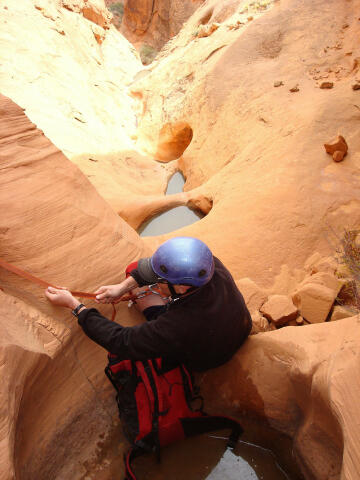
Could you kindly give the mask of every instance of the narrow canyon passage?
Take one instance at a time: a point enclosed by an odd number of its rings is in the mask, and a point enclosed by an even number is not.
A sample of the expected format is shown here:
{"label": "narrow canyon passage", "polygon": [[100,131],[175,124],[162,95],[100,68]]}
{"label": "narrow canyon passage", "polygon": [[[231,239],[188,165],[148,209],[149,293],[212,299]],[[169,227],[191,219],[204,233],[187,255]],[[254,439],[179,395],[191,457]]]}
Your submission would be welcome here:
{"label": "narrow canyon passage", "polygon": [[[0,258],[58,286],[91,293],[101,286],[122,283],[127,265],[141,258],[150,257],[162,243],[178,235],[202,240],[229,271],[254,321],[250,336],[226,364],[206,371],[199,379],[206,412],[231,416],[243,423],[245,431],[234,452],[225,451],[225,432],[202,435],[164,448],[161,465],[151,455],[136,459],[133,466],[140,480],[320,480],[359,480],[360,464],[360,318],[360,193],[360,43],[360,0],[125,0],[30,0],[23,2],[3,0],[0,6]],[[48,302],[43,288],[0,268],[0,350],[2,381],[0,388],[0,480],[116,480],[124,478],[123,454],[129,447],[120,427],[112,387],[104,375],[107,351],[88,338],[71,312]],[[115,322],[125,327],[138,327],[145,318],[135,309],[120,301]],[[95,307],[110,320],[113,308],[82,298],[88,310]],[[225,302],[230,311],[234,296]]]}

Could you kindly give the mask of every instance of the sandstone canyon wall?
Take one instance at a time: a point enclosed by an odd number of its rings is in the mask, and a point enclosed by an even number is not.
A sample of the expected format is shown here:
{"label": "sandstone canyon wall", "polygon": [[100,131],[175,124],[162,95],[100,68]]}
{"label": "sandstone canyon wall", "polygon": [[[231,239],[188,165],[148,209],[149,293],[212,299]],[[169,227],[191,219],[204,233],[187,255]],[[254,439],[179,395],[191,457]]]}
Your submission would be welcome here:
{"label": "sandstone canyon wall", "polygon": [[[241,3],[235,13],[225,15],[227,2],[208,2],[194,14],[177,37],[169,43],[163,59],[153,65],[150,74],[132,85],[132,90],[143,103],[144,112],[139,122],[139,146],[154,155],[158,153],[163,125],[180,120],[189,124],[193,131],[192,142],[178,162],[187,180],[185,190],[198,192],[213,202],[212,211],[200,222],[184,229],[182,233],[204,237],[214,250],[229,265],[237,278],[249,276],[268,287],[284,267],[300,268],[315,250],[327,255],[334,250],[333,231],[340,235],[344,228],[356,228],[359,224],[359,140],[357,126],[359,119],[359,91],[351,88],[359,78],[358,65],[360,49],[354,40],[360,31],[360,24],[355,12],[359,5],[356,1],[315,2],[282,0],[266,10],[242,13]],[[352,143],[351,152],[343,163],[335,164],[325,152],[323,144],[340,132]],[[326,90],[318,87],[325,80],[333,81],[334,88]],[[209,29],[215,22],[217,29],[199,38],[199,32]],[[299,92],[289,92],[297,83]],[[276,81],[284,83],[279,87],[273,87]]]}
{"label": "sandstone canyon wall", "polygon": [[[2,34],[0,38],[0,57],[2,65],[7,67],[0,70],[1,93],[10,97],[25,109],[28,117],[40,127],[49,139],[80,167],[101,194],[113,207],[129,221],[127,213],[129,205],[137,203],[140,195],[158,210],[162,208],[165,200],[148,196],[163,194],[169,177],[174,170],[153,162],[134,149],[138,112],[136,103],[129,93],[129,87],[142,66],[135,50],[110,22],[111,14],[106,9],[103,1],[66,0],[40,0],[21,4],[14,2],[2,2],[0,22]],[[138,221],[134,220],[135,227],[144,220],[144,216]],[[147,208],[139,207],[143,215]]]}
{"label": "sandstone canyon wall", "polygon": [[[203,239],[232,271],[255,319],[261,314],[272,318],[266,329],[278,322],[269,306],[275,295],[288,296],[308,322],[321,324],[282,328],[252,336],[231,363],[201,379],[209,408],[237,415],[247,413],[293,437],[295,454],[306,479],[357,480],[360,469],[359,446],[359,317],[330,322],[331,308],[342,284],[335,276],[338,266],[324,257],[333,257],[342,230],[359,228],[359,91],[351,87],[359,82],[359,0],[283,0],[245,6],[245,2],[208,0],[199,8],[149,68],[144,69],[129,43],[110,24],[111,17],[102,0],[36,0],[20,4],[4,0],[0,5],[1,94],[0,119],[1,196],[0,257],[54,283],[88,291],[123,278],[124,265],[150,252],[165,239],[182,233]],[[0,270],[2,384],[0,392],[0,479],[96,479],[109,460],[99,447],[111,433],[116,415],[112,394],[103,377],[104,351],[87,339],[68,313],[48,305],[39,287]],[[200,222],[172,233],[142,242],[133,228],[158,211],[180,204],[196,206],[208,214]],[[350,150],[342,163],[334,163],[322,145],[339,132],[346,138]],[[169,176],[179,168],[187,176],[186,192],[166,199],[163,195]],[[117,318],[126,325],[141,321],[136,312],[121,304]],[[310,287],[317,293],[327,291],[318,298],[307,296]],[[319,88],[323,81],[333,82],[333,88]],[[126,447],[121,439],[118,454]]]}
{"label": "sandstone canyon wall", "polygon": [[187,0],[183,1],[175,0],[162,1],[156,0],[150,0],[143,1],[127,0],[124,4],[124,12],[123,19],[120,31],[124,34],[127,39],[137,46],[148,45],[159,51],[168,40],[178,33],[182,26],[195,10],[202,4],[204,0]]}
{"label": "sandstone canyon wall", "polygon": [[[76,471],[77,457],[92,448],[109,422],[102,407],[103,371],[105,352],[79,332],[78,327],[65,311],[52,307],[45,299],[42,288],[1,269],[1,355],[2,359],[1,416],[1,479],[15,478],[71,478],[61,469],[72,468],[74,477],[82,472]],[[22,109],[1,95],[0,118],[1,165],[0,190],[2,210],[1,221],[1,257],[57,285],[93,290],[101,284],[114,283],[125,277],[123,271],[129,259],[135,259],[143,250],[139,237],[124,221],[115,214],[81,172],[27,119]],[[126,322],[129,316],[127,308],[120,306],[122,320]],[[85,373],[79,365],[79,361],[85,365]]]}
{"label": "sandstone canyon wall", "polygon": [[1,69],[0,78],[2,93],[9,96],[25,108],[30,119],[37,124],[41,124],[45,134],[69,157],[85,153],[106,153],[117,151],[120,143],[124,148],[130,148],[132,144],[131,137],[136,127],[135,113],[130,107],[131,100],[126,93],[126,86],[141,66],[135,51],[110,23],[110,13],[106,10],[102,1],[66,0],[39,0],[32,2],[2,2],[1,13],[1,27],[2,33],[0,47],[1,63],[7,67]]}

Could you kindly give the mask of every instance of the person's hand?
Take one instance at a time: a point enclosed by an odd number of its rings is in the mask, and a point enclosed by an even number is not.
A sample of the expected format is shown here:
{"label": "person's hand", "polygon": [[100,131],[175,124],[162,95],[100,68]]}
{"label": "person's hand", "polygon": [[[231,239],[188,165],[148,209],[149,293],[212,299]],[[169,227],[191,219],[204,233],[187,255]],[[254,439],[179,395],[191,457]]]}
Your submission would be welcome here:
{"label": "person's hand", "polygon": [[97,290],[95,292],[96,296],[95,301],[97,303],[113,303],[117,301],[121,298],[124,293],[124,289],[119,285],[109,285],[107,286],[102,286]]}
{"label": "person's hand", "polygon": [[66,307],[72,309],[76,308],[80,303],[65,287],[60,288],[48,287],[45,291],[45,295],[54,305]]}
{"label": "person's hand", "polygon": [[95,301],[97,303],[116,303],[121,300],[124,295],[128,292],[137,287],[138,285],[135,279],[130,276],[119,284],[102,286],[95,292],[96,296]]}

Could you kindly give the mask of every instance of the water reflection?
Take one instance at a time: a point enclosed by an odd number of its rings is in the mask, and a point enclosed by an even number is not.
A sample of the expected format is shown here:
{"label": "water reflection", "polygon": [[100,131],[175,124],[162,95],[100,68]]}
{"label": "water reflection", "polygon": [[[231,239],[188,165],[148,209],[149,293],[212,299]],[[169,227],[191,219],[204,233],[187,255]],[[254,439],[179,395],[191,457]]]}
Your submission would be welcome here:
{"label": "water reflection", "polygon": [[233,480],[237,479],[246,480],[290,480],[290,478],[281,468],[277,463],[274,455],[271,451],[256,445],[242,441],[241,440],[234,451],[227,448],[220,460],[212,471],[204,480]]}
{"label": "water reflection", "polygon": [[140,480],[264,480],[300,480],[297,475],[291,476],[285,473],[277,462],[274,454],[269,450],[244,441],[239,441],[234,451],[225,448],[226,439],[211,435],[203,435],[187,439],[162,449],[162,457],[160,465],[152,455],[147,455],[138,459],[134,463],[135,471]]}
{"label": "water reflection", "polygon": [[[146,222],[139,228],[139,232],[140,236],[154,236],[168,233],[196,222],[204,216],[199,212],[197,213],[185,206],[179,206],[160,214]],[[185,180],[181,172],[177,172],[171,177],[165,194],[169,195],[182,192]]]}
{"label": "water reflection", "polygon": [[[292,443],[291,439],[262,424],[251,422],[246,423],[242,420],[244,432],[233,451],[226,450],[226,444],[228,431],[223,431],[191,437],[168,446],[161,449],[161,460],[159,464],[154,454],[144,455],[134,460],[133,466],[136,477],[140,480],[287,480],[304,480],[295,463],[292,454]],[[123,454],[129,447],[124,441],[121,426],[116,426],[102,448],[100,456],[103,460],[102,464],[93,463],[81,480],[112,480],[124,478],[118,473],[123,471]],[[281,467],[278,461],[281,457]]]}
{"label": "water reflection", "polygon": [[206,480],[215,480],[219,479],[228,480],[232,480],[236,478],[240,478],[243,480],[251,480],[261,478],[257,476],[254,470],[247,461],[240,457],[235,455],[233,452],[227,449],[224,454],[221,458],[219,462],[210,474],[206,478]]}

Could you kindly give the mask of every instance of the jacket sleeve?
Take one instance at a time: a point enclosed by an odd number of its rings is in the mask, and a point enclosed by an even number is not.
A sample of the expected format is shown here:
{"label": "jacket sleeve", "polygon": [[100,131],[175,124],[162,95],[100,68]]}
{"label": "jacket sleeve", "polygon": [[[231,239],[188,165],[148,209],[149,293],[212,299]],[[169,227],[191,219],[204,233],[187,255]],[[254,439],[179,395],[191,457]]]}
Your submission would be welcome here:
{"label": "jacket sleeve", "polygon": [[179,340],[170,322],[160,316],[158,319],[131,327],[124,327],[102,316],[98,310],[93,308],[83,310],[78,317],[78,321],[87,336],[111,353],[118,355],[120,359],[141,360],[166,356],[177,359],[181,351]]}
{"label": "jacket sleeve", "polygon": [[139,286],[139,287],[146,286],[153,283],[154,282],[151,282],[144,280],[138,271],[136,267],[129,272],[129,273],[135,280]]}

